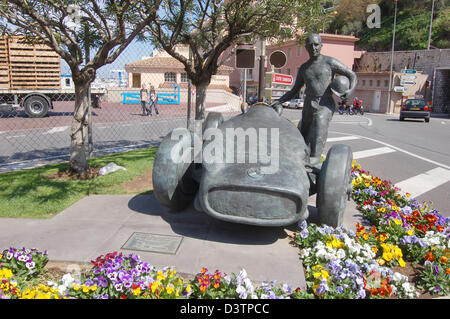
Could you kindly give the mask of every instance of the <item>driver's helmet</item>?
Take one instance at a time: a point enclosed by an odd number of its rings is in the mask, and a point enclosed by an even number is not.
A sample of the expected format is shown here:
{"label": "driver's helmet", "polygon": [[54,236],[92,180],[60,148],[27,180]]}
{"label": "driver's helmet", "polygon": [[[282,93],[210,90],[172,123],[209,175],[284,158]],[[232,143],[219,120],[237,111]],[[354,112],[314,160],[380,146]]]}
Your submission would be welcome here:
{"label": "driver's helmet", "polygon": [[332,92],[339,97],[340,97],[348,90],[350,86],[350,82],[348,78],[345,76],[338,76],[334,78],[331,83],[330,86]]}

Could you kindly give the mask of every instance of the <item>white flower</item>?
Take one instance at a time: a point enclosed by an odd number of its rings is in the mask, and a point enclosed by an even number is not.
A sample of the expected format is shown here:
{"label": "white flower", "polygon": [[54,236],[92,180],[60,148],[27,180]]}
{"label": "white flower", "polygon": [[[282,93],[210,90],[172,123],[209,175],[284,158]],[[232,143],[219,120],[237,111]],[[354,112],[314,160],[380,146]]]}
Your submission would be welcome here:
{"label": "white flower", "polygon": [[392,277],[393,280],[396,281],[407,281],[408,279],[407,277],[397,272],[395,272]]}
{"label": "white flower", "polygon": [[344,250],[341,248],[340,250],[339,248],[336,255],[338,259],[342,259],[345,258],[346,255]]}
{"label": "white flower", "polygon": [[31,261],[33,262],[30,262],[26,263],[26,265],[27,269],[31,270],[32,269],[35,267],[35,262]]}
{"label": "white flower", "polygon": [[305,258],[309,256],[310,254],[311,249],[309,248],[305,248],[307,249],[303,249],[301,255],[302,258]]}
{"label": "white flower", "polygon": [[65,291],[66,293],[66,288],[68,288],[64,285],[59,285],[58,288],[58,292],[62,295],[64,295]]}
{"label": "white flower", "polygon": [[243,286],[239,285],[238,286],[236,289],[236,293],[238,293],[240,299],[246,299],[247,297],[247,291]]}
{"label": "white flower", "polygon": [[74,280],[74,278],[70,275],[72,274],[69,273],[65,274],[62,278],[62,284],[67,287],[69,287],[69,285],[71,285]]}
{"label": "white flower", "polygon": [[248,292],[253,293],[254,291],[254,287],[249,278],[245,278],[244,281],[244,283],[246,287]]}
{"label": "white flower", "polygon": [[247,274],[245,269],[244,268],[240,271],[239,276],[239,277],[243,278],[241,279],[247,278]]}

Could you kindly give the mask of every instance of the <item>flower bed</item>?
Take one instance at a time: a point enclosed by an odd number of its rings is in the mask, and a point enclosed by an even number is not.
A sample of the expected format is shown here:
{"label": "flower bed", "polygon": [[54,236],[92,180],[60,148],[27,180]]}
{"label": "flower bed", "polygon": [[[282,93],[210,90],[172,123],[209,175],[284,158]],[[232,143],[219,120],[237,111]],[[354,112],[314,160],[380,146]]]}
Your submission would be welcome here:
{"label": "flower bed", "polygon": [[[326,226],[309,225],[304,221],[300,226],[301,230],[295,237],[296,242],[300,247],[306,274],[308,288],[319,298],[385,298],[389,297],[414,298],[419,297],[419,291],[442,295],[450,295],[450,268],[447,262],[450,255],[450,220],[432,208],[429,203],[419,203],[408,194],[404,196],[390,182],[371,175],[354,162],[352,169],[353,198],[368,225],[357,224],[355,232],[342,227],[336,229]],[[415,273],[414,282],[410,282],[406,276],[392,270],[404,268],[407,262],[420,270]]]}
{"label": "flower bed", "polygon": [[[66,274],[54,281],[35,282],[48,260],[47,253],[34,250],[9,248],[0,255],[0,298],[54,299],[67,298],[95,299],[186,298],[265,298],[269,299],[284,298],[416,298],[422,293],[450,295],[450,269],[448,263],[450,256],[450,220],[440,214],[427,203],[420,204],[407,194],[403,196],[390,182],[372,176],[354,162],[352,172],[353,198],[368,224],[356,224],[356,232],[343,227],[333,228],[325,225],[321,226],[301,222],[299,231],[293,237],[300,249],[307,282],[307,291],[293,290],[286,284],[280,285],[265,282],[258,286],[254,285],[244,269],[238,274],[228,275],[217,270],[211,274],[205,267],[191,280],[187,280],[170,267],[158,269],[133,254],[125,256],[116,252],[100,256],[93,263],[92,269],[76,278],[71,274]],[[412,281],[399,270],[412,265],[417,267],[416,277]]]}

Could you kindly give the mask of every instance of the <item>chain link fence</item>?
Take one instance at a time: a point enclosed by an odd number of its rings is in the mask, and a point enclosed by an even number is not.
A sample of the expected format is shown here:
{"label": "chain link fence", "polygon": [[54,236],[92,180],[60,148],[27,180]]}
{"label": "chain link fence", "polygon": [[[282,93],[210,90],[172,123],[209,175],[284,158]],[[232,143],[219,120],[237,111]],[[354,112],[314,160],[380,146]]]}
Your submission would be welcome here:
{"label": "chain link fence", "polygon": [[[150,43],[134,42],[111,64],[98,69],[95,82],[91,86],[91,145],[86,138],[87,151],[94,157],[110,153],[116,153],[158,144],[164,136],[177,127],[186,127],[188,120],[188,95],[191,95],[191,122],[195,117],[195,87],[190,87],[182,64],[162,51],[154,50]],[[14,87],[0,84],[0,172],[15,170],[69,160],[70,132],[74,108],[74,87],[69,68],[60,58],[55,65],[58,82],[44,88],[14,82]],[[236,71],[232,66],[221,66],[218,73],[214,75],[206,95],[206,112],[219,111],[227,118],[240,112],[240,97],[230,89],[230,79]],[[30,60],[34,67],[28,67],[16,62],[21,56],[17,55],[1,61],[4,65],[8,64],[10,74],[16,73],[16,81],[22,74],[24,79],[39,81],[39,75],[48,72],[48,68],[42,72],[36,67],[41,62],[31,55],[21,57]],[[158,98],[155,104],[149,103],[152,88]],[[144,87],[148,92],[144,96],[146,109],[143,109],[141,91]],[[45,116],[40,117],[39,112],[46,108],[46,102],[51,102]],[[29,98],[19,107],[20,100],[29,95],[34,95],[34,100]],[[188,54],[188,48],[182,48],[183,54]]]}

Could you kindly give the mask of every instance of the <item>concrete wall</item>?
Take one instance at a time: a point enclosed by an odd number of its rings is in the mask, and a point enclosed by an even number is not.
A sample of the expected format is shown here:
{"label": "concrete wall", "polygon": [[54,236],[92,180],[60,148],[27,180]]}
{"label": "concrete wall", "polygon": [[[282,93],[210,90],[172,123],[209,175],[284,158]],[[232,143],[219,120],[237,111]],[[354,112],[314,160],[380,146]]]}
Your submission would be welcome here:
{"label": "concrete wall", "polygon": [[[399,72],[403,69],[415,69],[429,75],[431,80],[435,68],[450,66],[450,49],[441,49],[437,50],[425,50],[403,51],[394,51],[393,68],[394,71]],[[366,52],[357,63],[357,71],[375,72],[386,71],[390,71],[391,52]]]}
{"label": "concrete wall", "polygon": [[442,113],[450,113],[450,68],[448,69],[436,69],[433,90],[433,112]]}

